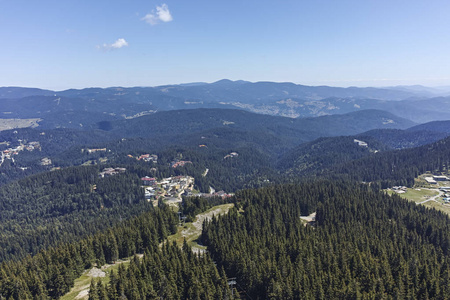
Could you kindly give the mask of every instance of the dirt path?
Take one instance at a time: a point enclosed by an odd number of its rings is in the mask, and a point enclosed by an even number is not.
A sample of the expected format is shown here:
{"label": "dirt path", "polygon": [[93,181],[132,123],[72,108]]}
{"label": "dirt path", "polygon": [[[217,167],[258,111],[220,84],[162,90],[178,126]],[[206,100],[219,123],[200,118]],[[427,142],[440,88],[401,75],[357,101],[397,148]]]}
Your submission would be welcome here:
{"label": "dirt path", "polygon": [[182,227],[179,228],[177,233],[173,235],[168,237],[168,242],[176,241],[180,247],[185,239],[191,246],[193,251],[197,253],[200,252],[204,252],[206,249],[206,247],[198,244],[196,241],[200,236],[202,232],[202,225],[205,220],[212,220],[213,215],[217,216],[228,213],[228,211],[235,205],[233,203],[216,206],[202,213],[197,215],[195,221],[191,223],[187,223]]}
{"label": "dirt path", "polygon": [[228,212],[228,210],[234,205],[232,204],[225,204],[227,205],[223,205],[216,207],[215,207],[211,210],[209,210],[196,216],[196,220],[192,223],[195,229],[190,228],[182,231],[182,236],[184,237],[188,237],[192,235],[193,234],[200,234],[202,229],[202,225],[205,220],[211,220],[214,214],[215,215],[217,216]]}
{"label": "dirt path", "polygon": [[[122,260],[117,262],[114,264],[108,264],[104,265],[100,268],[94,267],[90,269],[85,271],[79,278],[75,280],[73,288],[65,295],[61,297],[61,300],[70,300],[77,299],[87,300],[89,296],[89,291],[90,285],[92,278],[101,278],[102,282],[105,283],[109,281],[109,275],[112,269],[114,269],[117,271],[118,266],[121,264],[129,264],[130,260]],[[139,257],[142,258],[143,254],[138,254]]]}

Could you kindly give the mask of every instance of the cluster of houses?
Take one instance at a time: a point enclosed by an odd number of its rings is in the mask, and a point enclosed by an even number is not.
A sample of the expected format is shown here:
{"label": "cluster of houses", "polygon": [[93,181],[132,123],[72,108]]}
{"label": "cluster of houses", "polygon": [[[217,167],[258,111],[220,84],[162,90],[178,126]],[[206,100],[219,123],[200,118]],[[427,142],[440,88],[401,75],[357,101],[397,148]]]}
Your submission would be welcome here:
{"label": "cluster of houses", "polygon": [[[22,143],[22,140],[18,139],[19,144],[18,146],[9,148],[0,152],[1,153],[0,166],[2,165],[5,159],[9,159],[14,160],[13,156],[19,154],[19,152],[26,150],[28,151],[41,150],[41,146],[39,142],[35,141],[30,142],[26,143]],[[9,145],[9,142],[5,142],[1,144],[5,144]]]}
{"label": "cluster of houses", "polygon": [[11,158],[13,154],[14,155],[18,155],[20,151],[28,150],[27,151],[41,150],[41,146],[39,142],[35,141],[26,143],[27,144],[22,143],[22,140],[18,140],[19,144],[20,143],[17,147],[11,148],[5,149],[7,150],[2,151],[2,156],[5,156],[5,158]]}
{"label": "cluster of houses", "polygon": [[154,154],[145,154],[143,155],[142,155],[136,158],[138,160],[142,160],[146,162],[150,162],[157,163],[158,159],[158,156]]}
{"label": "cluster of houses", "polygon": [[444,203],[450,203],[450,186],[443,186],[445,187],[440,187],[439,190],[443,192],[444,192],[443,199]]}
{"label": "cluster of houses", "polygon": [[405,186],[394,186],[393,188],[392,186],[392,190],[397,193],[400,194],[406,193],[407,189],[407,187]]}
{"label": "cluster of houses", "polygon": [[[158,156],[154,154],[142,154],[144,155],[136,156],[135,158],[140,161],[141,160],[146,162],[150,162],[157,163],[158,159]],[[133,158],[135,157],[130,154],[126,155],[131,158]]]}
{"label": "cluster of houses", "polygon": [[192,162],[190,161],[172,161],[171,163],[171,167],[175,168],[184,166],[184,165],[188,164],[192,164]]}
{"label": "cluster of houses", "polygon": [[231,197],[235,194],[222,191],[216,192],[214,190],[210,193],[193,193],[194,182],[194,178],[190,176],[177,176],[165,178],[160,181],[152,177],[146,176],[141,178],[141,181],[145,190],[145,199],[148,201],[153,201],[153,205],[157,205],[159,198],[167,202],[178,203],[182,201],[181,196],[195,196],[207,198],[219,197],[223,199]]}
{"label": "cluster of houses", "polygon": [[126,170],[126,168],[123,168],[117,167],[115,168],[105,168],[99,173],[99,177],[102,178],[116,175],[117,174],[124,173]]}
{"label": "cluster of houses", "polygon": [[237,157],[239,154],[235,152],[231,152],[231,153],[225,156],[224,159]]}
{"label": "cluster of houses", "polygon": [[154,205],[157,204],[157,200],[161,198],[161,196],[165,200],[176,202],[182,202],[181,195],[185,195],[192,191],[194,184],[194,178],[190,176],[176,176],[162,179],[161,181],[157,181],[155,178],[146,176],[140,179],[145,190],[145,198],[148,201],[153,201]]}
{"label": "cluster of houses", "polygon": [[40,164],[40,165],[44,166],[48,166],[52,164],[52,162],[50,158],[46,157],[45,157],[41,159]]}
{"label": "cluster of houses", "polygon": [[219,197],[223,199],[228,198],[234,196],[234,194],[232,193],[227,193],[223,191],[218,191],[220,192],[206,193],[201,193],[194,195],[188,195],[191,196],[196,196],[200,197],[207,198]]}

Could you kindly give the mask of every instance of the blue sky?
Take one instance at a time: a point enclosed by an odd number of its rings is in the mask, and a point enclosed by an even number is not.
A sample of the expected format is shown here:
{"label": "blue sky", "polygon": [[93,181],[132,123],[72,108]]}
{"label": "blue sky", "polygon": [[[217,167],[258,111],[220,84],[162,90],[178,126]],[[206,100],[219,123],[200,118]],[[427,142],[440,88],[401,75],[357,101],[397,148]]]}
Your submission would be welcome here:
{"label": "blue sky", "polygon": [[450,85],[450,1],[389,0],[351,0],[270,1],[262,0],[197,1],[83,0],[34,1],[26,0],[0,0],[0,86],[25,86],[60,90],[70,88],[122,86],[146,86],[203,81],[211,82],[225,78],[234,80],[291,82],[310,85],[355,86],[382,86],[420,84],[430,86]]}

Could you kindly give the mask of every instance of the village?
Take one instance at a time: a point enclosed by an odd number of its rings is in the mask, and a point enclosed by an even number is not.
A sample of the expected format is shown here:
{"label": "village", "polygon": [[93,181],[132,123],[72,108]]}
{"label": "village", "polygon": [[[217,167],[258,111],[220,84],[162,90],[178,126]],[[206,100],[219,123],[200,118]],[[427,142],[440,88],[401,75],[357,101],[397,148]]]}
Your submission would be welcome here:
{"label": "village", "polygon": [[[23,142],[23,141],[19,139],[19,141],[18,139],[19,145],[15,147],[12,147],[2,151],[1,152],[0,166],[3,164],[6,159],[11,159],[14,163],[14,156],[19,155],[19,152],[26,150],[28,151],[41,150],[41,146],[39,142],[35,141],[29,142]],[[8,142],[1,142],[0,144],[5,144],[8,146],[11,144]]]}
{"label": "village", "polygon": [[159,181],[152,177],[144,176],[146,177],[141,178],[142,186],[145,190],[145,199],[152,202],[154,206],[158,206],[158,201],[161,200],[169,205],[176,206],[182,202],[182,196],[186,196],[189,197],[194,196],[207,198],[216,197],[227,198],[233,196],[233,194],[226,193],[223,191],[216,192],[212,187],[210,193],[201,193],[194,190],[194,185],[195,179],[190,176],[176,176],[165,178]]}

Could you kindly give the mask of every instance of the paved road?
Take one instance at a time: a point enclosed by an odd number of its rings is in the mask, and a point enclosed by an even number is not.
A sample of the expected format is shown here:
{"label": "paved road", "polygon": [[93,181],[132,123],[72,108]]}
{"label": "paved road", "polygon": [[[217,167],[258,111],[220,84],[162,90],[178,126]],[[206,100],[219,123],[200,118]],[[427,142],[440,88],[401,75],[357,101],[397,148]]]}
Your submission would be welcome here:
{"label": "paved road", "polygon": [[428,189],[426,190],[437,191],[438,193],[438,195],[431,197],[428,199],[421,202],[415,203],[418,204],[422,204],[430,201],[434,201],[439,203],[441,203],[436,200],[436,199],[440,197],[445,193],[437,189]]}

